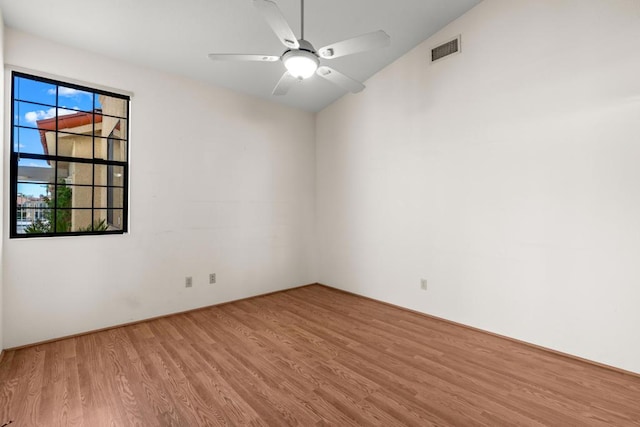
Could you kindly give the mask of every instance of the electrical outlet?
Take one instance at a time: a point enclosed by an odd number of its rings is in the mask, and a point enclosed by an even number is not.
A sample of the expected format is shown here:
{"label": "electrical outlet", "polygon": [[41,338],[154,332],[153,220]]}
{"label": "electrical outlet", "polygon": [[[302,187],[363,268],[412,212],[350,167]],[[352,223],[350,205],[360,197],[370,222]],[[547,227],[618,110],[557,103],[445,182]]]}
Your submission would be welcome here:
{"label": "electrical outlet", "polygon": [[193,284],[192,278],[191,276],[187,276],[185,279],[185,287],[187,288],[192,287],[192,282]]}
{"label": "electrical outlet", "polygon": [[209,283],[211,284],[215,284],[216,282],[216,275],[215,273],[211,273],[209,276]]}
{"label": "electrical outlet", "polygon": [[421,281],[420,286],[422,290],[426,291],[427,289],[427,279],[423,279],[425,278],[421,279]]}

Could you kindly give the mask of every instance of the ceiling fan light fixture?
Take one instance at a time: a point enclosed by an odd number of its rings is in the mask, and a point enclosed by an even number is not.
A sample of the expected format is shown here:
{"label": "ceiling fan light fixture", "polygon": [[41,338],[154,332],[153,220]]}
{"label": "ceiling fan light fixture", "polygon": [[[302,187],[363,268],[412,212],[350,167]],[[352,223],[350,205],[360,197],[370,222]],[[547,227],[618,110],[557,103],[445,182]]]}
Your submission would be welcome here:
{"label": "ceiling fan light fixture", "polygon": [[319,60],[317,56],[310,52],[302,50],[291,50],[283,55],[282,59],[285,66],[289,73],[296,78],[301,79],[305,79],[311,77],[317,69],[319,65]]}
{"label": "ceiling fan light fixture", "polygon": [[284,16],[274,0],[252,0],[254,5],[261,13],[269,26],[287,50],[281,56],[252,54],[208,54],[209,58],[216,61],[221,60],[274,62],[280,60],[286,69],[271,94],[277,96],[285,95],[296,82],[310,77],[314,74],[353,93],[361,92],[365,87],[362,83],[330,67],[320,65],[320,59],[331,59],[384,47],[390,45],[390,38],[384,31],[380,30],[337,42],[323,47],[316,51],[312,44],[304,38],[304,0],[300,0],[300,38],[296,37]]}

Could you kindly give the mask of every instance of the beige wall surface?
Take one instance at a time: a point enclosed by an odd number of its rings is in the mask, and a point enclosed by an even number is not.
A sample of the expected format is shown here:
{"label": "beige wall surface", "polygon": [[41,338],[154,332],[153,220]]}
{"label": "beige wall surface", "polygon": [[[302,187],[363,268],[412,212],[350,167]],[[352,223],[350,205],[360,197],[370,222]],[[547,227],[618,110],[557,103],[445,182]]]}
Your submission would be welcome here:
{"label": "beige wall surface", "polygon": [[[318,114],[317,131],[319,281],[354,292],[640,373],[640,262],[639,122],[640,112],[640,2],[628,0],[521,0],[486,0],[368,81],[366,91],[357,96],[347,96]],[[430,48],[460,34],[462,38],[462,53],[430,65]],[[420,290],[420,278],[427,278],[427,292]]]}
{"label": "beige wall surface", "polygon": [[[11,347],[315,282],[316,277],[313,255],[315,182],[314,116],[170,75],[138,67],[62,46],[12,29],[6,29],[5,58],[8,64],[134,93],[131,104],[130,233],[121,235],[25,239],[4,239],[5,261],[4,348]],[[185,288],[185,276],[193,276],[193,288]],[[209,273],[217,273],[217,284],[208,284]]]}

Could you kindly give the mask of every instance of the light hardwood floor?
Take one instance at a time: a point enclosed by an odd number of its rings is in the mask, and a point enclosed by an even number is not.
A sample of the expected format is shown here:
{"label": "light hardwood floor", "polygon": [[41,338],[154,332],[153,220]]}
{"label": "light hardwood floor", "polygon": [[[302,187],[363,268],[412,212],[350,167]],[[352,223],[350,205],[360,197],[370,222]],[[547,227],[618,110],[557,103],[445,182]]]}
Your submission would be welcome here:
{"label": "light hardwood floor", "polygon": [[39,425],[120,426],[281,425],[317,425],[514,426],[617,426],[640,425],[640,378],[609,370],[322,286],[315,285],[9,352],[0,363],[0,425],[13,420],[11,427]]}

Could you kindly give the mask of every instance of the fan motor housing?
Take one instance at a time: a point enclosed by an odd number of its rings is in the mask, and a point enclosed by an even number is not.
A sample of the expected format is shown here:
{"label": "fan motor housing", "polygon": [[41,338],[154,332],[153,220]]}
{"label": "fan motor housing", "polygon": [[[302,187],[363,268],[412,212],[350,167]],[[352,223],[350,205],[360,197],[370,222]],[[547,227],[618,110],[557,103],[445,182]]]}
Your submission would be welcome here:
{"label": "fan motor housing", "polygon": [[315,49],[311,43],[303,39],[298,39],[299,46],[298,50],[301,50],[309,52],[317,56]]}
{"label": "fan motor housing", "polygon": [[304,79],[310,77],[315,72],[319,65],[319,58],[311,44],[305,40],[299,40],[300,49],[295,49],[287,50],[282,56],[282,60],[289,73],[299,79]]}

